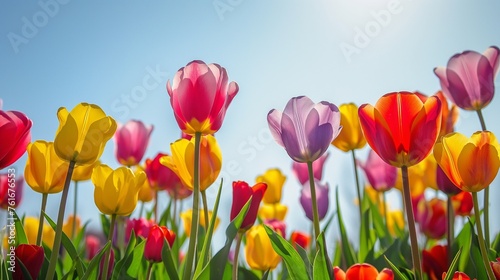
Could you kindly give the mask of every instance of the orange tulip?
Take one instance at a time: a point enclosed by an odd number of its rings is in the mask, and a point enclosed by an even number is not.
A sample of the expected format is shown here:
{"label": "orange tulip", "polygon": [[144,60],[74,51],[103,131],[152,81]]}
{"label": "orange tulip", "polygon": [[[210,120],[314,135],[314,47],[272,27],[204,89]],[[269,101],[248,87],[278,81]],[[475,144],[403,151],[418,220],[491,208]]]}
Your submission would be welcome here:
{"label": "orange tulip", "polygon": [[464,191],[471,192],[478,192],[489,186],[497,174],[500,166],[500,146],[494,134],[488,131],[475,132],[470,139],[459,133],[454,133],[446,135],[434,148],[434,155],[438,163],[451,181],[459,188]]}
{"label": "orange tulip", "polygon": [[421,161],[430,153],[440,131],[441,117],[441,101],[433,95],[422,102],[423,96],[410,92],[393,92],[382,96],[377,102],[375,106],[368,104],[362,105],[359,109],[360,122],[363,132],[368,143],[377,154],[386,162],[396,167],[409,166],[415,165]]}
{"label": "orange tulip", "polygon": [[379,273],[375,267],[370,264],[365,263],[361,264],[357,263],[352,266],[344,273],[340,268],[336,267],[334,269],[335,279],[338,280],[346,280],[344,279],[351,280],[390,280],[394,279],[394,275],[392,270],[385,268]]}

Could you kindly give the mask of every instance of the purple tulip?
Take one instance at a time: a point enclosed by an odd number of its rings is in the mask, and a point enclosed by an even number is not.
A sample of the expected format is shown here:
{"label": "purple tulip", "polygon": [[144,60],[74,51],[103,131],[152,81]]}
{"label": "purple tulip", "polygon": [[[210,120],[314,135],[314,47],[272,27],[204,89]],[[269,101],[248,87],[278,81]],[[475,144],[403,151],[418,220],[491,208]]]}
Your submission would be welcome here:
{"label": "purple tulip", "polygon": [[299,96],[291,99],[287,104],[283,112],[274,109],[269,112],[267,117],[270,130],[275,140],[279,145],[283,146],[288,154],[294,161],[301,162],[313,162],[325,153],[331,142],[337,137],[341,130],[339,109],[335,105],[325,101],[315,104],[307,96]]}
{"label": "purple tulip", "polygon": [[494,95],[494,80],[499,68],[500,49],[493,45],[482,54],[472,51],[468,51],[452,56],[448,62],[447,67],[437,67],[433,70],[440,80],[442,89],[446,97],[459,107],[465,110],[478,110],[483,108],[490,103]]}
{"label": "purple tulip", "polygon": [[[322,220],[326,215],[328,211],[329,201],[329,187],[328,183],[323,184],[316,180],[315,181],[315,186],[317,202],[319,220]],[[300,201],[303,208],[308,219],[313,220],[313,212],[311,194],[310,188],[303,188],[301,192]]]}
{"label": "purple tulip", "polygon": [[357,161],[357,165],[363,170],[369,183],[376,191],[380,192],[384,192],[389,190],[394,187],[396,182],[397,176],[397,168],[393,166],[388,164],[378,156],[378,154],[371,149],[366,162],[364,163]]}
{"label": "purple tulip", "polygon": [[[309,176],[307,163],[295,162],[295,160],[292,164],[292,171],[303,186],[307,183],[309,182]],[[329,155],[329,153],[325,153],[317,160],[313,162],[313,173],[314,179],[320,181],[322,180],[323,168],[325,162]]]}
{"label": "purple tulip", "polygon": [[436,172],[436,181],[438,189],[448,195],[455,195],[461,192],[461,190],[450,180],[442,169],[439,165],[437,165]]}
{"label": "purple tulip", "polygon": [[139,164],[145,153],[153,129],[153,125],[146,126],[142,121],[132,120],[123,125],[119,125],[115,135],[115,141],[116,145],[115,152],[118,162],[123,165],[130,166]]}

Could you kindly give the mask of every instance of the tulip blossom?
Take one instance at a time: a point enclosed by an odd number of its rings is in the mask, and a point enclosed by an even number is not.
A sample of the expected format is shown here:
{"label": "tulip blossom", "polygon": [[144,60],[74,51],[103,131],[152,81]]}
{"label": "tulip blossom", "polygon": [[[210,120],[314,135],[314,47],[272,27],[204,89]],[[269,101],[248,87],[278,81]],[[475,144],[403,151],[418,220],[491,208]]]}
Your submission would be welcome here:
{"label": "tulip blossom", "polygon": [[437,97],[431,96],[424,103],[417,94],[409,92],[394,92],[386,94],[379,99],[375,106],[367,104],[362,105],[359,109],[360,123],[365,136],[368,143],[371,147],[383,160],[389,164],[397,167],[414,165],[423,160],[431,151],[440,130],[441,108],[441,102]]}
{"label": "tulip blossom", "polygon": [[75,166],[75,167],[72,174],[72,180],[76,182],[90,180],[94,168],[102,163],[99,160],[91,164],[85,165],[79,165]]}
{"label": "tulip blossom", "polygon": [[[319,181],[315,181],[316,197],[317,204],[318,208],[318,217],[321,221],[326,215],[328,211],[329,201],[329,187],[328,183],[323,184]],[[306,215],[309,220],[313,221],[313,212],[312,203],[311,192],[310,188],[303,188],[301,192],[300,201]]]}
{"label": "tulip blossom", "polygon": [[451,197],[452,203],[455,215],[466,217],[471,215],[471,212],[473,208],[473,200],[472,196],[470,192],[461,192],[457,194],[452,196]]}
{"label": "tulip blossom", "polygon": [[[39,228],[39,219],[34,217],[25,217],[23,227],[27,237],[29,245],[30,244],[36,244],[38,228]],[[44,224],[42,229],[43,233],[43,237],[42,240],[47,246],[51,247],[54,241],[55,233],[52,227],[47,224]]]}
{"label": "tulip blossom", "polygon": [[496,278],[496,279],[500,279],[500,258],[497,258],[495,262],[491,261],[490,264],[491,267],[493,271]]}
{"label": "tulip blossom", "polygon": [[303,249],[307,249],[310,243],[310,239],[311,239],[309,235],[303,232],[299,231],[294,231],[293,233],[292,231],[291,237],[290,237],[292,245],[296,248],[296,246],[299,246],[303,248]]}
{"label": "tulip blossom", "polygon": [[63,189],[69,166],[68,162],[61,160],[56,154],[53,143],[39,140],[29,144],[27,149],[28,153],[28,158],[26,162],[25,173],[25,179],[28,185],[36,192],[44,194],[57,193],[62,191]]}
{"label": "tulip blossom", "polygon": [[[191,231],[192,217],[192,213],[193,213],[192,209],[189,209],[185,211],[181,213],[180,212],[180,217],[183,222],[184,230],[187,236],[190,236]],[[207,230],[207,226],[205,224],[205,215],[203,210],[199,210],[199,225],[205,229],[206,230]],[[214,228],[214,232],[216,230],[220,222],[220,218],[216,217]],[[212,211],[208,211],[208,220],[210,221],[212,217]]]}
{"label": "tulip blossom", "polygon": [[0,109],[0,134],[2,137],[2,145],[0,145],[0,170],[6,168],[15,162],[25,153],[27,145],[31,140],[31,133],[32,121],[23,113],[16,111],[4,111]]}
{"label": "tulip blossom", "polygon": [[135,236],[145,238],[147,238],[149,234],[150,228],[154,225],[153,222],[144,218],[140,218],[138,219],[129,219],[126,221],[125,234],[125,242],[129,242],[132,231],[133,229]]}
{"label": "tulip blossom", "polygon": [[237,82],[230,82],[228,85],[228,77],[226,69],[217,64],[206,64],[202,61],[196,60],[189,63],[184,67],[178,70],[173,79],[172,83],[167,82],[167,90],[169,95],[175,118],[181,130],[186,133],[192,135],[198,132],[203,135],[212,134],[218,131],[222,124],[226,111],[239,89]]}
{"label": "tulip blossom", "polygon": [[473,192],[478,192],[489,186],[497,174],[500,166],[500,146],[494,134],[488,131],[475,132],[470,139],[459,133],[454,133],[446,135],[434,148],[434,155],[438,163],[451,181],[459,188],[464,191]]}
{"label": "tulip blossom", "polygon": [[[437,164],[432,154],[429,154],[425,159],[414,165],[408,168],[408,177],[411,184],[411,193],[412,197],[420,196],[424,193],[427,188],[437,189],[436,174]],[[402,170],[398,168],[398,175],[396,179],[395,188],[401,191],[403,188],[402,174]]]}
{"label": "tulip blossom", "polygon": [[346,270],[345,273],[339,268],[335,266],[334,270],[335,280],[352,280],[356,279],[361,280],[394,280],[394,275],[392,270],[385,268],[379,273],[377,269],[370,264],[366,263],[358,264],[353,265]]}
{"label": "tulip blossom", "polygon": [[86,259],[89,260],[93,259],[96,254],[97,256],[97,254],[101,247],[101,242],[99,238],[97,236],[88,234],[85,238],[85,239]]}
{"label": "tulip blossom", "polygon": [[[147,181],[146,179],[143,184],[140,186],[138,196],[138,200],[144,203],[152,201],[155,195],[155,191],[152,188],[149,181],[149,176]],[[141,172],[145,172],[145,171],[141,166],[137,166],[134,170],[134,174],[139,175],[137,174]]]}
{"label": "tulip blossom", "polygon": [[17,208],[19,205],[23,197],[23,191],[24,179],[22,175],[18,175],[12,172],[8,172],[0,175],[0,208],[1,208],[6,210],[10,208]]}
{"label": "tulip blossom", "polygon": [[123,125],[119,124],[115,136],[115,155],[119,163],[126,166],[133,166],[139,164],[143,157],[149,142],[150,136],[153,130],[153,125],[146,126],[143,122],[136,120],[131,120]]}
{"label": "tulip blossom", "polygon": [[282,195],[282,190],[284,183],[286,180],[286,176],[282,174],[280,170],[276,168],[273,168],[268,170],[262,175],[257,176],[256,182],[262,182],[267,184],[267,189],[265,193],[263,198],[263,202],[269,204],[280,203]]}
{"label": "tulip blossom", "polygon": [[459,110],[457,106],[452,104],[450,108],[448,105],[448,101],[444,94],[443,94],[441,90],[434,95],[440,99],[442,105],[442,109],[441,130],[438,139],[439,139],[443,136],[454,131],[454,126],[458,119],[459,114]]}
{"label": "tulip blossom", "polygon": [[147,159],[145,165],[145,172],[147,176],[150,185],[152,189],[156,191],[169,189],[170,188],[174,188],[181,183],[182,185],[181,180],[177,174],[173,171],[167,167],[160,163],[160,159],[168,155],[164,153],[159,153],[152,159]]}
{"label": "tulip blossom", "polygon": [[393,211],[388,211],[387,215],[387,219],[386,224],[387,222],[387,227],[391,236],[396,236],[397,232],[401,232],[404,228],[405,222],[403,215],[403,212],[400,210],[391,210]]}
{"label": "tulip blossom", "polygon": [[102,164],[94,169],[92,176],[92,181],[95,186],[94,193],[94,201],[99,210],[104,214],[126,216],[130,215],[135,208],[138,200],[138,192],[140,187],[146,179],[146,175],[142,172],[136,175],[132,170],[126,167],[120,167],[115,170],[112,169],[106,165]]}
{"label": "tulip blossom", "polygon": [[345,280],[345,273],[340,267],[336,266],[333,269],[334,279],[337,280]]}
{"label": "tulip blossom", "polygon": [[[162,164],[174,171],[181,179],[185,186],[192,190],[194,189],[194,166],[195,138],[190,139],[192,140],[180,139],[173,143],[171,145],[172,156],[165,156],[160,159],[161,164]],[[200,187],[200,191],[204,191],[215,182],[221,170],[222,164],[222,156],[221,151],[215,137],[211,135],[202,136],[200,143],[200,168],[199,173]]]}
{"label": "tulip blossom", "polygon": [[[456,271],[453,276],[452,280],[470,280],[470,278],[466,273],[462,272],[460,272]],[[443,272],[442,277],[442,279],[445,279],[446,277],[446,272]]]}
{"label": "tulip blossom", "polygon": [[280,203],[268,204],[265,203],[259,207],[258,213],[259,217],[263,220],[267,220],[274,219],[282,221],[284,220],[286,215],[288,211],[288,207],[285,205]]}
{"label": "tulip blossom", "polygon": [[[308,168],[307,163],[302,163],[293,161],[292,166],[292,171],[293,173],[297,178],[302,186],[303,186],[307,183],[309,183],[309,179]],[[322,179],[323,171],[325,162],[330,154],[327,152],[324,154],[312,163],[313,171],[313,176],[315,180],[321,181]]]}
{"label": "tulip blossom", "polygon": [[287,104],[283,112],[274,109],[269,112],[267,118],[270,130],[275,140],[280,146],[284,147],[289,156],[295,161],[304,163],[313,162],[325,153],[331,142],[337,137],[341,130],[339,109],[335,105],[325,101],[315,104],[312,100],[305,96],[299,96],[291,99]]}
{"label": "tulip blossom", "polygon": [[280,256],[275,252],[273,248],[269,237],[263,225],[259,224],[250,228],[246,233],[246,239],[245,254],[246,260],[250,268],[257,270],[264,271],[271,270],[275,269],[281,260]]}
{"label": "tulip blossom", "polygon": [[144,256],[146,260],[153,262],[162,262],[162,251],[165,239],[168,243],[171,248],[175,240],[176,234],[172,231],[168,229],[164,226],[153,225],[149,231],[148,237],[147,237],[144,250]]}
{"label": "tulip blossom", "polygon": [[80,218],[77,216],[69,215],[69,216],[63,226],[63,232],[69,237],[76,236],[76,234],[78,234],[82,228]]}
{"label": "tulip blossom", "polygon": [[446,67],[438,67],[434,69],[434,72],[439,79],[444,95],[459,107],[465,110],[479,110],[487,106],[493,98],[495,89],[494,84],[494,80],[499,68],[500,58],[500,48],[493,46],[486,50],[483,54],[473,51],[466,51],[462,53],[453,55],[448,62]]}
{"label": "tulip blossom", "polygon": [[58,110],[57,114],[59,121],[59,125],[54,142],[55,153],[62,159],[70,162],[74,162],[79,165],[91,164],[99,159],[107,142],[114,134],[117,127],[115,120],[111,117],[106,115],[104,111],[97,105],[84,103],[80,103],[74,107],[72,111],[68,112],[66,108],[62,107]]}
{"label": "tulip blossom", "polygon": [[436,169],[436,182],[438,189],[448,195],[454,195],[460,193],[461,191],[448,177],[444,172],[440,166],[438,165]]}
{"label": "tulip blossom", "polygon": [[448,269],[448,256],[447,247],[442,245],[436,245],[428,250],[424,249],[422,253],[423,270],[427,275],[430,280],[439,280],[443,273],[445,273]]}
{"label": "tulip blossom", "polygon": [[246,182],[242,181],[234,181],[233,184],[233,197],[230,218],[232,221],[238,215],[245,204],[251,199],[252,199],[244,219],[240,227],[241,230],[246,230],[252,226],[257,218],[257,214],[260,203],[267,189],[267,183],[258,183],[251,188]]}
{"label": "tulip blossom", "polygon": [[372,150],[370,150],[367,160],[363,163],[364,162],[357,161],[357,165],[364,171],[366,178],[368,182],[372,188],[379,192],[384,192],[392,189],[395,185],[397,177],[397,169],[393,166],[388,164],[384,161]]}
{"label": "tulip blossom", "polygon": [[340,124],[342,128],[342,132],[333,140],[332,145],[345,152],[363,148],[367,144],[364,136],[359,122],[358,107],[353,103],[349,103],[347,104],[342,104],[339,106],[340,114],[341,112]]}
{"label": "tulip blossom", "polygon": [[29,273],[32,279],[38,279],[39,274],[41,270],[44,260],[44,251],[43,247],[34,245],[26,244],[19,244],[15,249],[15,255],[16,265],[12,266],[13,268],[13,279],[25,279],[20,263],[22,263]]}
{"label": "tulip blossom", "polygon": [[429,238],[437,239],[441,239],[446,234],[447,230],[447,210],[446,201],[436,198],[434,198],[427,202],[425,199],[420,200],[417,207],[420,211],[420,215],[416,215],[422,233]]}

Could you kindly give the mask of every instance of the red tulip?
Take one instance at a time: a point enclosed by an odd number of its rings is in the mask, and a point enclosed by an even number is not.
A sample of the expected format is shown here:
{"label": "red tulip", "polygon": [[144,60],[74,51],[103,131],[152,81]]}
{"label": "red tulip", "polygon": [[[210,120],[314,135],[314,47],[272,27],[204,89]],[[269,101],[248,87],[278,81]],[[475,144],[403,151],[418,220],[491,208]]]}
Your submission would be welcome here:
{"label": "red tulip", "polygon": [[147,159],[146,164],[145,171],[150,184],[151,188],[155,190],[164,190],[178,188],[182,184],[181,180],[177,174],[169,168],[165,166],[160,163],[160,158],[168,155],[163,153],[158,153],[154,159]]}
{"label": "red tulip", "polygon": [[139,164],[143,157],[149,142],[150,136],[154,126],[146,126],[143,122],[136,120],[132,120],[123,125],[119,124],[115,134],[115,154],[117,159],[120,164],[128,166],[133,166]]}
{"label": "red tulip", "polygon": [[4,174],[0,174],[0,208],[5,209],[18,207],[20,203],[23,196],[23,192],[24,178],[22,177],[24,176],[9,172]]}
{"label": "red tulip", "polygon": [[[470,277],[466,274],[465,273],[456,271],[453,276],[452,280],[470,280]],[[446,272],[443,272],[442,277],[442,279],[445,279],[446,277]]]}
{"label": "red tulip", "polygon": [[175,240],[176,234],[172,231],[168,229],[164,226],[153,225],[150,230],[146,242],[144,252],[144,256],[146,260],[153,262],[162,262],[162,251],[164,243],[164,239],[166,239],[170,247],[172,247]]}
{"label": "red tulip", "polygon": [[497,257],[496,262],[491,261],[490,264],[494,273],[496,279],[500,279],[500,258],[498,258]]}
{"label": "red tulip", "polygon": [[29,273],[32,279],[37,279],[43,264],[44,258],[44,251],[43,247],[29,244],[21,244],[16,247],[15,252],[14,260],[11,257],[9,260],[14,261],[15,260],[16,265],[13,274],[13,279],[17,280],[18,279],[20,280],[25,279],[22,271],[20,262],[22,263]]}
{"label": "red tulip", "polygon": [[454,211],[455,215],[462,216],[467,216],[471,215],[471,212],[473,208],[473,201],[472,194],[469,192],[461,192],[451,197]]}
{"label": "red tulip", "polygon": [[33,122],[23,113],[16,111],[6,111],[0,110],[0,134],[2,139],[2,143],[0,146],[0,170],[12,164],[20,158],[25,153],[27,145],[31,140],[31,134],[30,130]]}
{"label": "red tulip", "polygon": [[448,262],[447,247],[442,245],[435,245],[429,250],[423,250],[422,254],[423,270],[427,275],[430,280],[438,280],[441,275],[448,270]]}
{"label": "red tulip", "polygon": [[297,245],[300,246],[305,249],[309,246],[310,241],[310,237],[309,235],[299,231],[293,231],[291,235],[291,242],[295,249]]}
{"label": "red tulip", "polygon": [[437,198],[434,198],[427,202],[425,199],[420,200],[417,207],[422,210],[423,210],[418,221],[422,232],[429,238],[438,239],[443,238],[447,231],[447,207],[445,201]]}
{"label": "red tulip", "polygon": [[361,126],[368,143],[375,152],[386,162],[391,165],[398,167],[415,165],[424,159],[431,151],[440,131],[441,117],[441,102],[438,97],[432,96],[427,98],[425,102],[422,101],[423,97],[421,95],[409,92],[393,92],[382,96],[377,102],[375,106],[365,104],[360,107],[358,112],[360,117]]}
{"label": "red tulip", "polygon": [[226,69],[217,64],[206,64],[202,61],[197,60],[189,63],[184,67],[177,71],[172,82],[168,81],[167,86],[167,90],[170,97],[170,102],[173,109],[175,118],[181,130],[186,133],[191,135],[198,131],[204,135],[215,133],[220,129],[227,109],[233,99],[239,90],[237,83],[233,82],[228,84],[228,77]]}
{"label": "red tulip", "polygon": [[252,200],[245,217],[239,229],[245,230],[249,229],[254,223],[256,219],[259,206],[267,188],[267,184],[263,183],[258,183],[251,188],[246,182],[242,181],[234,181],[233,184],[233,199],[230,218],[232,220],[237,216],[243,207],[251,198]]}

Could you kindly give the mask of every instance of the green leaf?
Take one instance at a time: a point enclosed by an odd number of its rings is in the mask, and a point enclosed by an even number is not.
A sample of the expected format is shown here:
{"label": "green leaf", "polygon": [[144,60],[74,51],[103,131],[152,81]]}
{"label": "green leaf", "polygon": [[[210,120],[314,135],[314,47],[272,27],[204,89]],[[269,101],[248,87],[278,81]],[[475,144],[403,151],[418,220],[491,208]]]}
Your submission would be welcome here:
{"label": "green leaf", "polygon": [[305,265],[307,272],[311,279],[313,275],[312,269],[311,271],[312,268],[308,255],[307,251],[299,245],[298,244],[295,248],[298,253],[301,257]]}
{"label": "green leaf", "polygon": [[[363,212],[360,230],[360,247],[358,253],[358,262],[361,263],[366,262],[366,258],[371,250],[373,253],[373,248],[375,244],[376,240],[375,234],[370,226],[371,222],[371,214],[369,208]],[[364,195],[363,201],[368,199],[368,195]],[[370,204],[367,201],[366,204]]]}
{"label": "green leaf", "polygon": [[357,261],[353,250],[349,242],[345,228],[341,212],[341,209],[339,201],[338,188],[336,188],[336,199],[337,211],[339,227],[341,239],[342,255],[343,259],[344,257],[346,267],[349,267],[357,263]]}
{"label": "green leaf", "polygon": [[301,257],[289,242],[282,237],[266,225],[264,227],[271,241],[272,246],[276,253],[281,256],[287,268],[289,275],[291,279],[310,279],[306,268],[304,263]]}
{"label": "green leaf", "polygon": [[101,223],[103,231],[104,236],[109,236],[110,223],[110,219],[106,216],[107,215],[101,214]]}
{"label": "green leaf", "polygon": [[332,274],[333,276],[333,272],[331,270],[329,262],[328,257],[325,253],[324,242],[324,238],[323,231],[318,237],[318,244],[319,244],[317,252],[314,260],[313,269],[313,277],[310,279],[331,279],[333,278],[329,275]]}
{"label": "green leaf", "polygon": [[407,277],[403,274],[401,272],[388,258],[384,256],[384,257],[386,261],[389,265],[394,273],[394,275],[398,278],[396,279],[405,280],[409,280],[408,277]]}
{"label": "green leaf", "polygon": [[92,279],[97,279],[98,277],[99,264],[105,252],[109,249],[111,245],[111,241],[108,241],[105,245],[92,259],[89,264],[85,273],[81,279],[83,280]]}
{"label": "green leaf", "polygon": [[136,244],[137,240],[134,230],[132,230],[128,245],[127,245],[123,258],[118,261],[115,265],[113,271],[114,269],[114,273],[112,275],[112,279],[114,280],[118,279],[118,278],[121,273],[122,269],[130,256],[132,254]]}
{"label": "green leaf", "polygon": [[119,271],[115,271],[118,275],[118,279],[122,280],[123,279],[137,279],[137,277],[141,268],[144,257],[145,239],[138,244],[134,247],[131,253],[125,255],[124,259],[122,259],[123,265]]}
{"label": "green leaf", "polygon": [[[14,225],[15,230],[15,234],[14,234],[16,242],[15,243],[15,247],[19,244],[28,244],[28,240],[24,230],[24,228],[22,224],[22,221],[18,216],[15,210],[13,210],[8,212],[8,216],[13,215],[13,221],[12,218],[7,218],[7,235],[9,240],[10,240],[11,236],[13,235],[9,233],[12,231],[12,226]],[[9,242],[11,245],[10,241]]]}
{"label": "green leaf", "polygon": [[461,252],[461,248],[457,253],[453,259],[447,272],[446,277],[444,280],[452,280],[454,273],[458,264]]}
{"label": "green leaf", "polygon": [[173,259],[172,252],[170,246],[165,238],[163,238],[164,244],[163,243],[162,254],[162,260],[168,274],[171,280],[178,280],[179,276]]}

